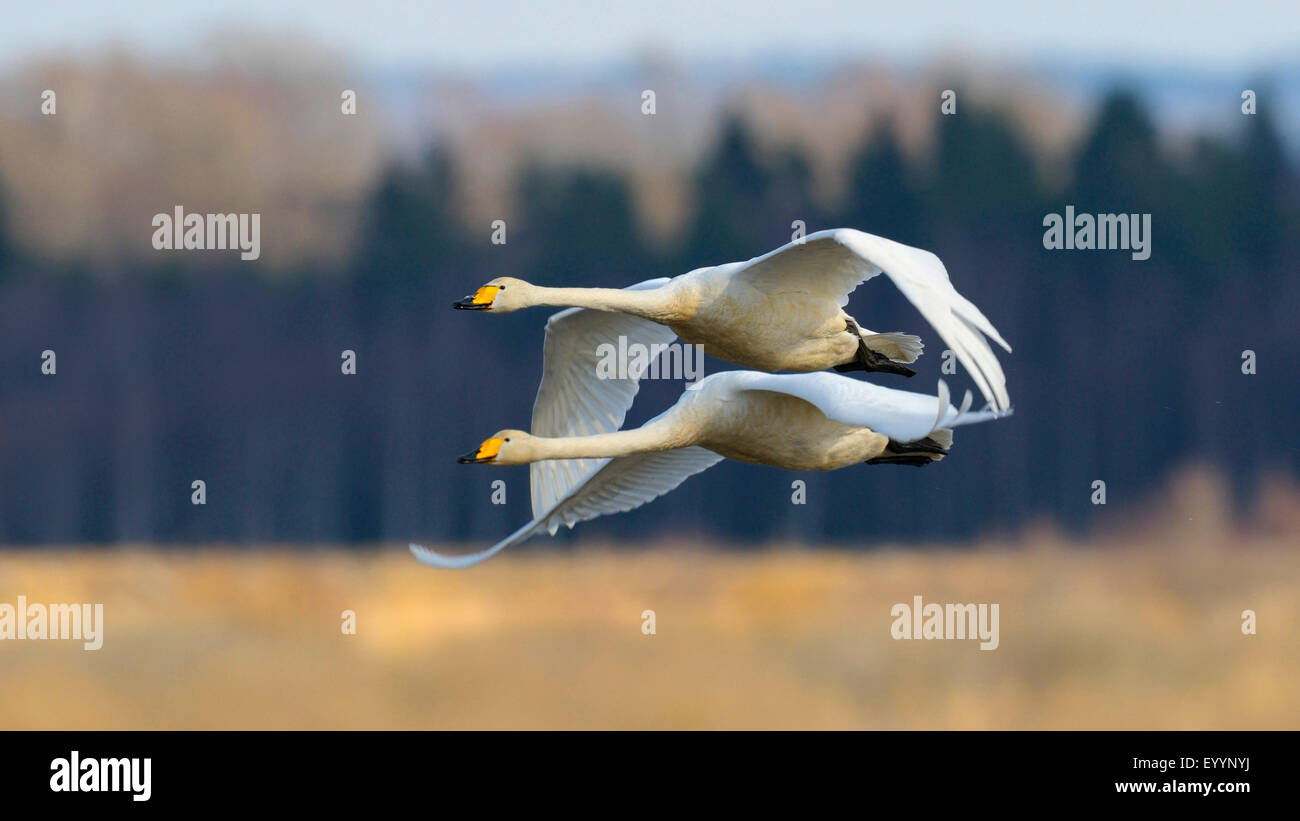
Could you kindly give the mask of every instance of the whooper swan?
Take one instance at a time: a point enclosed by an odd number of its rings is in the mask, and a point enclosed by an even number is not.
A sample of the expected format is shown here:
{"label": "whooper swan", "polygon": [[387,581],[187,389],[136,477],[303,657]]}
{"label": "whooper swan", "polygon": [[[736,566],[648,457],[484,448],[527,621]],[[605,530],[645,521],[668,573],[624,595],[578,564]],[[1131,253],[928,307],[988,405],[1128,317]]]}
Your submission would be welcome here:
{"label": "whooper swan", "polygon": [[952,443],[952,427],[998,418],[1011,411],[970,411],[970,392],[959,410],[950,404],[947,384],[938,382],[938,397],[877,386],[831,373],[767,374],[750,371],[728,371],[706,377],[665,412],[636,429],[584,436],[543,437],[516,430],[503,430],[484,441],[478,449],[459,460],[463,463],[514,465],[553,460],[593,460],[591,470],[566,489],[564,496],[514,533],[484,552],[450,557],[412,543],[411,551],[422,563],[445,568],[468,567],[545,530],[550,532],[607,514],[632,510],[674,489],[686,479],[726,458],[800,471],[836,469],[857,463],[923,465],[943,459]]}
{"label": "whooper swan", "polygon": [[821,231],[748,261],[697,269],[671,279],[653,280],[631,289],[541,287],[509,276],[494,279],[454,305],[458,309],[505,313],[533,306],[570,306],[634,315],[662,324],[686,342],[703,345],[707,354],[742,366],[768,372],[784,371],[857,370],[915,373],[903,364],[916,361],[923,348],[918,337],[900,333],[877,334],[863,329],[843,309],[851,292],[861,283],[884,272],[923,315],[969,372],[988,403],[997,411],[1010,407],[1003,371],[985,336],[991,338],[1008,351],[1012,350],[978,308],[955,290],[941,261],[935,254],[853,229]]}

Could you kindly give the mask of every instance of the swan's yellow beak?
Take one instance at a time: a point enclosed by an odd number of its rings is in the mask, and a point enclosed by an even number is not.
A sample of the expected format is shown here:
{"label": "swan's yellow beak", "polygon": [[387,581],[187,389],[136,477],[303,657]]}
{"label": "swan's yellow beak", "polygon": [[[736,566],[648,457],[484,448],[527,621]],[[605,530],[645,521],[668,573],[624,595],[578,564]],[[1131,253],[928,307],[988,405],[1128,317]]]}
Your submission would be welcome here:
{"label": "swan's yellow beak", "polygon": [[479,288],[473,296],[468,296],[454,303],[453,308],[461,310],[486,310],[490,308],[500,288],[499,286],[484,286]]}
{"label": "swan's yellow beak", "polygon": [[489,438],[483,442],[477,450],[459,458],[457,463],[466,464],[486,464],[494,461],[504,441],[502,438]]}

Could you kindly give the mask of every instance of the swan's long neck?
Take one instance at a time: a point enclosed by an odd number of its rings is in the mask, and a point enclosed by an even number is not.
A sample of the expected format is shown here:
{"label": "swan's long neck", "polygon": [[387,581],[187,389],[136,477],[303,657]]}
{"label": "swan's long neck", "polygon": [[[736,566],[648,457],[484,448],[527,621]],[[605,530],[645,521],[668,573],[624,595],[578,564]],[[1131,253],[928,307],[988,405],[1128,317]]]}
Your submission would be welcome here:
{"label": "swan's long neck", "polygon": [[670,424],[649,424],[640,428],[612,433],[567,437],[532,437],[531,442],[534,460],[586,458],[614,458],[655,451],[669,450],[689,444]]}
{"label": "swan's long neck", "polygon": [[658,321],[671,318],[671,307],[668,303],[666,290],[662,289],[630,290],[606,288],[586,288],[533,286],[533,303],[539,306],[576,307],[631,314]]}

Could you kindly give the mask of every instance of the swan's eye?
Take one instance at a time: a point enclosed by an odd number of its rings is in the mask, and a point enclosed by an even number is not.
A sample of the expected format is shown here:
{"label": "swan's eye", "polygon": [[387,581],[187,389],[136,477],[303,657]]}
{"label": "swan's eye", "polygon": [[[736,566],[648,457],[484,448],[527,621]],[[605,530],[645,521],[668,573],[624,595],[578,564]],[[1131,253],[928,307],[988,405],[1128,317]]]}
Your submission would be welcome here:
{"label": "swan's eye", "polygon": [[505,442],[509,442],[512,441],[508,437],[504,439]]}

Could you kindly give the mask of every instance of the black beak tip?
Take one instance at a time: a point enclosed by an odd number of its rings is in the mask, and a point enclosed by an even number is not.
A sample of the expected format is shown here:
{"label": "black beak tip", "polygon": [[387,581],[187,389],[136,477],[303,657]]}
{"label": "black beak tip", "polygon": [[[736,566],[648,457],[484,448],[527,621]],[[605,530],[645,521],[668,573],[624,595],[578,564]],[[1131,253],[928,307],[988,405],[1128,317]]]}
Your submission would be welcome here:
{"label": "black beak tip", "polygon": [[462,299],[457,301],[452,304],[453,308],[459,310],[475,310],[477,311],[486,310],[491,307],[491,303],[474,303],[474,296],[467,296]]}

